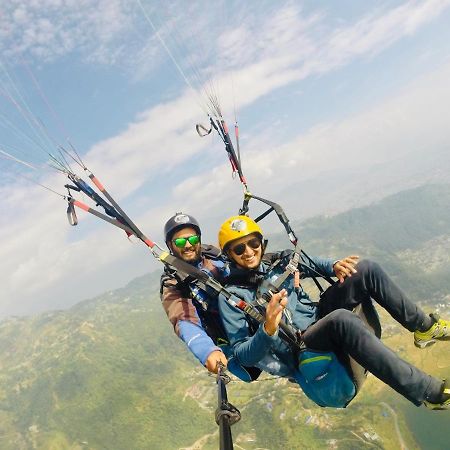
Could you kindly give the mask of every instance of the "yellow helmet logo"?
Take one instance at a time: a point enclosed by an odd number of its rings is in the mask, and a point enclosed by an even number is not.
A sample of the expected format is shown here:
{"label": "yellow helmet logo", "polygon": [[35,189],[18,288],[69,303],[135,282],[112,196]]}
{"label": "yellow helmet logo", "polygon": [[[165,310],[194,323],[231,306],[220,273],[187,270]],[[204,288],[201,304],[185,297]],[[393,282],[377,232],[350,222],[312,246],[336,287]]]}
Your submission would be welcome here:
{"label": "yellow helmet logo", "polygon": [[219,247],[223,250],[232,242],[237,239],[256,233],[262,238],[263,234],[262,230],[256,222],[250,218],[246,216],[234,216],[227,219],[222,225],[219,231],[218,240],[219,238]]}
{"label": "yellow helmet logo", "polygon": [[238,219],[234,219],[230,224],[230,229],[237,232],[241,232],[245,230],[247,227],[247,223],[243,220],[239,218]]}

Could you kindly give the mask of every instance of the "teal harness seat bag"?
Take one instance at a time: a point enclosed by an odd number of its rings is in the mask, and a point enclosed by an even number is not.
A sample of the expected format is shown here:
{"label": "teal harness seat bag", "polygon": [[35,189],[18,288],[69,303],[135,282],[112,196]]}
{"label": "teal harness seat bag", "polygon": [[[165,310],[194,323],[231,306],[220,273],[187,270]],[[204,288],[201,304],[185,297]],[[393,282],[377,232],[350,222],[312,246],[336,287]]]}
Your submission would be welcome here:
{"label": "teal harness seat bag", "polygon": [[346,407],[355,396],[357,392],[356,384],[346,368],[338,359],[334,353],[330,352],[320,352],[307,349],[300,352],[299,357],[299,364],[294,376],[295,381],[299,384],[306,395],[319,406],[328,407],[342,408]]}
{"label": "teal harness seat bag", "polygon": [[[315,351],[310,349],[305,349],[299,353],[299,364],[294,376],[295,380],[301,387],[305,394],[319,406],[328,407],[345,408],[358,393],[367,377],[367,371],[349,356],[348,364],[344,364],[336,357],[335,353]],[[353,310],[363,321],[369,329],[379,338],[381,337],[381,327],[378,315],[372,303],[368,302],[360,305]]]}

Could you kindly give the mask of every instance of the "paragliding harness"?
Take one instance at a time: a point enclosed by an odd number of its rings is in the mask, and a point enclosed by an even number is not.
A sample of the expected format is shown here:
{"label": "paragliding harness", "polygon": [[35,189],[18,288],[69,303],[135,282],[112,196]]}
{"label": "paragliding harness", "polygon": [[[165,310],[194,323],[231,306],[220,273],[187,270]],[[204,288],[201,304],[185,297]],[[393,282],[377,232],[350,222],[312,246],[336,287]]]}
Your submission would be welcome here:
{"label": "paragliding harness", "polygon": [[[320,406],[340,407],[346,407],[359,391],[367,376],[367,371],[350,357],[340,358],[333,352],[319,352],[307,348],[302,340],[300,331],[296,330],[295,336],[297,341],[279,335],[288,342],[294,354],[298,353],[299,365],[295,378],[307,396]],[[241,214],[248,212],[248,204],[250,199],[258,200],[268,205],[269,209],[254,220],[258,222],[274,210],[283,225],[291,242],[295,247],[294,251],[286,251],[279,254],[268,254],[263,257],[269,265],[269,271],[273,270],[285,259],[289,257],[289,261],[286,265],[284,271],[274,282],[262,281],[258,289],[256,303],[260,305],[260,311],[264,316],[265,310],[264,302],[270,301],[270,294],[277,292],[290,275],[294,277],[293,286],[298,291],[300,276],[299,267],[305,268],[316,275],[311,277],[322,297],[325,291],[317,278],[323,278],[330,286],[336,283],[332,278],[322,273],[311,258],[301,249],[298,239],[289,224],[289,220],[280,205],[263,198],[254,196],[246,190],[243,205],[239,212]],[[371,303],[362,303],[353,312],[359,316],[370,330],[379,338],[381,337],[381,328],[377,312]]]}
{"label": "paragliding harness", "polygon": [[[228,345],[228,341],[225,330],[219,317],[219,312],[217,306],[217,292],[212,292],[204,293],[197,284],[197,280],[195,277],[181,273],[174,268],[166,265],[161,279],[161,285],[160,294],[163,294],[163,288],[168,286],[168,280],[176,280],[175,288],[179,291],[181,296],[186,298],[190,298],[196,310],[202,325],[209,337],[213,340],[214,344],[220,347]],[[221,251],[210,245],[201,245],[201,256],[213,261],[217,261],[221,260]]]}

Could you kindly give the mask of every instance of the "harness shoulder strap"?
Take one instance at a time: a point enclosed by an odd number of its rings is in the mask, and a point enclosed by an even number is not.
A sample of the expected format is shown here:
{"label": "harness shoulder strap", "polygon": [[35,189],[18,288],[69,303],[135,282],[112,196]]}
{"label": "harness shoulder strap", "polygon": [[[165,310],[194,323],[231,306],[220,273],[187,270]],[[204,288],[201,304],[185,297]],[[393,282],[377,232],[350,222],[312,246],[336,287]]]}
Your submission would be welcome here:
{"label": "harness shoulder strap", "polygon": [[[193,279],[190,276],[180,273],[173,269],[165,265],[164,271],[161,276],[160,281],[160,294],[162,294],[164,287],[176,287],[181,293],[185,297],[189,296],[189,286],[188,284],[190,279]],[[173,284],[173,280],[175,280],[176,284]]]}
{"label": "harness shoulder strap", "polygon": [[292,251],[282,252],[278,254],[278,259],[275,260],[270,267],[269,270],[273,270],[284,258],[290,254],[290,259],[284,271],[274,282],[270,283],[269,288],[272,292],[277,292],[288,277],[296,272],[298,272],[298,268],[300,259],[300,246],[298,242],[293,252]]}

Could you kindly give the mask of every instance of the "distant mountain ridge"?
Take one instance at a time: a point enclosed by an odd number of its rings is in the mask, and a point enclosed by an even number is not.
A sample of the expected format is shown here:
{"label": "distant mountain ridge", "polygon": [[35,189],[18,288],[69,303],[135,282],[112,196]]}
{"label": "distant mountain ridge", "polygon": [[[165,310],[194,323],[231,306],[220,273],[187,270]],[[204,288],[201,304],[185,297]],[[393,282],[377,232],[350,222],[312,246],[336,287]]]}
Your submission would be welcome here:
{"label": "distant mountain ridge", "polygon": [[300,232],[308,240],[318,241],[323,235],[329,237],[332,230],[331,237],[341,242],[348,241],[352,243],[356,240],[356,245],[364,245],[368,243],[381,248],[385,251],[395,252],[407,249],[414,249],[419,245],[436,237],[450,232],[450,185],[428,185],[395,194],[373,204],[365,207],[356,208],[332,217],[317,217],[306,222],[298,224]]}
{"label": "distant mountain ridge", "polygon": [[[351,254],[358,254],[362,257],[374,259],[382,264],[393,277],[397,281],[417,300],[436,304],[450,300],[447,296],[450,291],[450,184],[428,185],[395,194],[371,205],[351,210],[331,217],[321,216],[302,222],[293,222],[292,226],[302,244],[302,248],[312,255],[328,256],[336,259]],[[281,232],[270,239],[270,248],[279,248],[287,244]]]}
{"label": "distant mountain ridge", "polygon": [[302,217],[309,218],[316,216],[323,211],[330,211],[334,214],[339,213],[371,203],[380,201],[394,194],[416,189],[428,184],[448,184],[450,180],[450,152],[447,145],[438,150],[434,149],[428,154],[415,155],[411,154],[404,154],[400,156],[393,155],[392,160],[381,162],[372,162],[364,166],[352,167],[343,167],[337,170],[331,164],[327,169],[312,177],[306,177],[300,172],[298,179],[292,181],[289,187],[277,193],[277,197],[290,204],[297,205]]}

